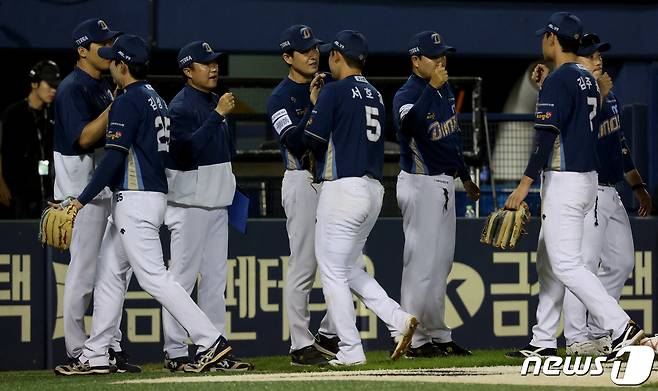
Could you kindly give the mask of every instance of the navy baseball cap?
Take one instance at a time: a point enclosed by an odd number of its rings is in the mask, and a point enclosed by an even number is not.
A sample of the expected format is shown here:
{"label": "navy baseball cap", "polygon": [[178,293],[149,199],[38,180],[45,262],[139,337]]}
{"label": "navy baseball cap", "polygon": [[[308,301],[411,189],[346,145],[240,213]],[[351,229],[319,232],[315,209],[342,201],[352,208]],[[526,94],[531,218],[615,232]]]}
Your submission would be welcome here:
{"label": "navy baseball cap", "polygon": [[207,64],[216,61],[217,59],[222,53],[218,52],[214,52],[210,45],[206,42],[202,41],[194,41],[181,48],[178,54],[178,63],[180,69],[188,67],[193,63]]}
{"label": "navy baseball cap", "polygon": [[99,48],[98,53],[99,56],[105,59],[112,60],[118,60],[132,64],[147,64],[149,59],[149,47],[143,39],[134,35],[120,35],[111,47],[105,47]]}
{"label": "navy baseball cap", "polygon": [[449,52],[451,53],[456,51],[455,48],[444,44],[442,37],[437,32],[431,31],[423,31],[413,36],[409,42],[409,50],[408,48],[409,55],[424,56],[431,58],[435,58]]}
{"label": "navy baseball cap", "polygon": [[96,43],[108,41],[113,39],[122,33],[122,32],[110,30],[106,22],[97,18],[92,18],[82,22],[73,30],[72,37],[74,43],[74,47],[82,46],[95,41]]}
{"label": "navy baseball cap", "polygon": [[583,56],[585,57],[590,56],[596,52],[605,52],[611,49],[611,45],[606,42],[602,42],[597,34],[591,33],[584,35],[581,39],[581,43],[580,48],[577,52],[578,56]]}
{"label": "navy baseball cap", "polygon": [[551,15],[545,27],[536,31],[536,36],[541,36],[546,33],[553,33],[562,38],[569,40],[579,40],[583,34],[583,27],[582,23],[578,17],[568,12],[558,12]]}
{"label": "navy baseball cap", "polygon": [[302,24],[298,24],[289,27],[280,34],[279,45],[282,52],[287,52],[293,50],[300,52],[305,52],[317,45],[324,43],[315,37],[311,28]]}
{"label": "navy baseball cap", "polygon": [[362,33],[351,30],[344,30],[337,33],[337,34],[333,42],[322,45],[320,47],[321,52],[326,53],[332,50],[336,50],[344,55],[360,62],[364,63],[368,54],[368,49],[365,37]]}

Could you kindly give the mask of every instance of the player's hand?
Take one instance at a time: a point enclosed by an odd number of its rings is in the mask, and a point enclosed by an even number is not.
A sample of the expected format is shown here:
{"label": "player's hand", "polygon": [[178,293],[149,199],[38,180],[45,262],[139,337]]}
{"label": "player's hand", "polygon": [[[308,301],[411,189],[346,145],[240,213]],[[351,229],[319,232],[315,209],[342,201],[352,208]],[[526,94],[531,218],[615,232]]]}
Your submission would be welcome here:
{"label": "player's hand", "polygon": [[310,100],[313,105],[315,105],[321,89],[324,85],[324,83],[325,73],[317,73],[313,79],[310,84]]}
{"label": "player's hand", "polygon": [[548,67],[546,65],[542,64],[537,64],[533,70],[531,77],[532,80],[536,83],[539,88],[541,88],[545,79],[548,75],[550,71]]}
{"label": "player's hand", "polygon": [[448,73],[443,64],[439,63],[432,72],[431,77],[429,83],[432,87],[437,89],[443,86],[447,82],[448,78]]}
{"label": "player's hand", "polygon": [[613,87],[613,83],[611,77],[606,73],[602,73],[597,80],[597,82],[599,86],[600,91],[600,95],[602,98],[608,95],[611,90]]}
{"label": "player's hand", "polygon": [[12,198],[10,190],[2,177],[0,177],[0,204],[7,206],[10,206],[10,203]]}
{"label": "player's hand", "polygon": [[480,189],[473,181],[469,180],[463,182],[464,190],[465,188],[468,197],[474,202],[478,200],[480,196]]}
{"label": "player's hand", "polygon": [[634,194],[636,198],[640,203],[640,207],[638,211],[638,215],[642,217],[648,216],[652,210],[652,200],[650,195],[644,187],[635,189]]}
{"label": "player's hand", "polygon": [[232,93],[228,92],[221,96],[215,109],[220,115],[225,116],[233,111],[235,107],[235,98]]}
{"label": "player's hand", "polygon": [[518,209],[527,196],[531,185],[533,180],[527,176],[523,176],[518,186],[510,195],[507,199],[504,205],[505,209],[514,210],[518,210]]}
{"label": "player's hand", "polygon": [[80,203],[78,199],[69,199],[59,203],[48,202],[48,205],[56,209],[63,209],[68,206],[71,205],[77,209],[78,211],[82,209],[84,205]]}

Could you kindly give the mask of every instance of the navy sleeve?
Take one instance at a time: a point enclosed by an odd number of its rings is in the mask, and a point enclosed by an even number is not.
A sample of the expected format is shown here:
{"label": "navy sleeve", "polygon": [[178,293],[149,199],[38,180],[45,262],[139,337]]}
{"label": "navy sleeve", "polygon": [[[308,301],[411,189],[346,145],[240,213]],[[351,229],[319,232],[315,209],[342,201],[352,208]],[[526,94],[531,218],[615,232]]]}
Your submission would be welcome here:
{"label": "navy sleeve", "polygon": [[630,148],[629,148],[624,134],[621,128],[618,133],[619,133],[621,148],[622,157],[624,173],[627,173],[631,171],[636,169],[634,162],[631,155]]}
{"label": "navy sleeve", "polygon": [[424,129],[424,119],[429,109],[435,95],[439,93],[438,90],[434,88],[428,83],[419,97],[415,101],[403,96],[394,104],[394,120],[401,133],[409,137],[412,136],[417,129]]}
{"label": "navy sleeve", "polygon": [[141,116],[139,111],[132,102],[122,97],[115,102],[110,110],[108,122],[108,128],[106,134],[106,149],[118,149],[127,153],[130,149],[141,124]]}
{"label": "navy sleeve", "polygon": [[92,178],[78,198],[79,202],[84,205],[88,203],[102,191],[105,187],[109,185],[116,174],[124,163],[126,157],[126,153],[119,149],[113,149],[115,148],[106,150],[105,155],[97,167]]}
{"label": "navy sleeve", "polygon": [[334,113],[335,101],[337,97],[332,89],[325,86],[321,91],[315,106],[305,126],[304,141],[317,156],[323,155],[326,150],[326,146],[330,137],[334,122]]}
{"label": "navy sleeve", "polygon": [[568,90],[560,79],[549,77],[545,81],[540,91],[536,107],[535,120],[534,128],[538,130],[547,130],[556,133],[560,133],[561,117],[560,108],[571,108],[571,97],[568,92]]}
{"label": "navy sleeve", "polygon": [[305,126],[310,117],[314,107],[311,103],[306,109],[304,115],[299,122],[295,124],[296,114],[282,97],[276,96],[272,96],[268,104],[268,116],[273,128],[277,132],[281,144],[294,155],[299,159],[308,149],[303,140]]}
{"label": "navy sleeve", "polygon": [[552,150],[558,133],[552,131],[551,127],[546,129],[537,129],[535,132],[535,149],[530,158],[527,166],[524,175],[529,177],[535,181],[537,180],[542,169],[546,166],[550,153]]}
{"label": "navy sleeve", "polygon": [[170,119],[171,141],[169,145],[173,147],[172,153],[176,155],[183,154],[189,157],[194,157],[199,156],[201,152],[219,132],[225,133],[230,139],[230,133],[225,118],[213,109],[209,115],[199,128],[196,118],[192,113],[181,105],[170,105],[168,113]]}
{"label": "navy sleeve", "polygon": [[92,110],[89,106],[87,97],[85,97],[83,91],[78,88],[70,88],[63,91],[58,91],[55,103],[55,115],[58,121],[61,123],[64,130],[67,144],[75,149],[79,149],[78,141],[85,126],[95,118],[92,114]]}

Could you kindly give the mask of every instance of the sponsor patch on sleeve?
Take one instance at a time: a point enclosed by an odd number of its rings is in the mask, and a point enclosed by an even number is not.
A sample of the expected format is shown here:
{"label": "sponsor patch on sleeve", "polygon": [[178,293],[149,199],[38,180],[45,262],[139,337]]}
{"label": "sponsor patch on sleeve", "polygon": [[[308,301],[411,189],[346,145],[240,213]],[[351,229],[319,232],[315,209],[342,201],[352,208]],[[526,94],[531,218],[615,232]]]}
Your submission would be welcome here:
{"label": "sponsor patch on sleeve", "polygon": [[273,114],[271,118],[273,126],[276,132],[280,135],[283,130],[288,126],[292,125],[292,122],[286,110],[287,109],[281,109]]}

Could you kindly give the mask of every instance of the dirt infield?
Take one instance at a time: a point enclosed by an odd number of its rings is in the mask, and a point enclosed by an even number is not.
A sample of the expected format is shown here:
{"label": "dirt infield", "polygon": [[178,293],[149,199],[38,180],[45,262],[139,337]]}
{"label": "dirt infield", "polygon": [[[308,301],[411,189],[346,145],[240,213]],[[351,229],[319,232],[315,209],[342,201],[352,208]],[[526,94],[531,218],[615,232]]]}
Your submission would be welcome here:
{"label": "dirt infield", "polygon": [[[437,383],[493,384],[524,385],[538,386],[545,385],[579,387],[592,387],[615,386],[610,379],[611,366],[606,366],[604,375],[598,376],[547,376],[543,375],[535,376],[520,376],[520,366],[493,366],[488,367],[424,369],[349,371],[340,371],[262,374],[249,374],[230,376],[217,375],[213,376],[188,376],[184,375],[153,379],[143,379],[118,382],[113,384],[142,384],[218,382],[241,382],[318,381],[381,381]],[[655,363],[651,376],[647,383],[658,382],[658,367]]]}

